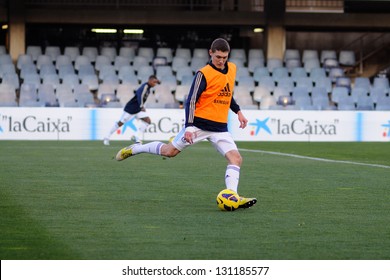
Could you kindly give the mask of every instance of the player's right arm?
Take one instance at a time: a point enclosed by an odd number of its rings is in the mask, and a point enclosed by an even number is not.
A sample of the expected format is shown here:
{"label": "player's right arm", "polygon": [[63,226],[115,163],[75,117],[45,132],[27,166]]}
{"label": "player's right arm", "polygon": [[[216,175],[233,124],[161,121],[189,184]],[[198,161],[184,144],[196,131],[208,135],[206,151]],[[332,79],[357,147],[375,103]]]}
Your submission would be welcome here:
{"label": "player's right arm", "polygon": [[187,142],[192,143],[193,136],[194,130],[194,126],[193,126],[196,104],[197,100],[198,100],[202,93],[206,88],[206,80],[202,72],[198,71],[195,76],[193,81],[186,101],[185,108],[185,123],[186,131],[184,136]]}

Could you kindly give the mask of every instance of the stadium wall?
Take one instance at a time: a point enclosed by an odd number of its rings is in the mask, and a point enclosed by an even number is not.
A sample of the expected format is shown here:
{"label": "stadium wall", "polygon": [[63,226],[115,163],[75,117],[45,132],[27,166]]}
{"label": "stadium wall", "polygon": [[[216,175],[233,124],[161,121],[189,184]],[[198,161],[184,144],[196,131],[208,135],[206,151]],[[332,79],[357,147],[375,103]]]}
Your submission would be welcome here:
{"label": "stadium wall", "polygon": [[[385,142],[390,141],[390,113],[385,111],[309,111],[243,110],[249,121],[246,130],[239,129],[238,121],[234,113],[229,114],[229,129],[237,141],[335,141],[358,142],[362,141]],[[112,126],[122,114],[122,109],[114,108],[16,108],[6,107],[0,109],[0,140],[102,140]],[[184,125],[184,109],[148,109],[152,122],[144,136],[146,140],[159,140],[166,141],[172,136],[176,135]],[[131,119],[112,136],[111,140],[129,140],[137,128],[136,119]]]}

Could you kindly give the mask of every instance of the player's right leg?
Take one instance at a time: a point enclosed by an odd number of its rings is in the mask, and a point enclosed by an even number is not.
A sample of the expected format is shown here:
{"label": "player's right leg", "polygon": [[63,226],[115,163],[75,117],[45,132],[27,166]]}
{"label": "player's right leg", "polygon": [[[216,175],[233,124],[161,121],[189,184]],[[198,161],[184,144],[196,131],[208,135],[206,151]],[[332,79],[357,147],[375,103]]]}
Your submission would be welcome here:
{"label": "player's right leg", "polygon": [[115,158],[117,161],[121,161],[130,157],[141,153],[145,153],[163,156],[164,157],[174,157],[181,151],[174,147],[172,143],[168,143],[168,144],[156,141],[155,142],[151,142],[146,144],[142,144],[138,143],[131,145],[120,150],[117,154]]}

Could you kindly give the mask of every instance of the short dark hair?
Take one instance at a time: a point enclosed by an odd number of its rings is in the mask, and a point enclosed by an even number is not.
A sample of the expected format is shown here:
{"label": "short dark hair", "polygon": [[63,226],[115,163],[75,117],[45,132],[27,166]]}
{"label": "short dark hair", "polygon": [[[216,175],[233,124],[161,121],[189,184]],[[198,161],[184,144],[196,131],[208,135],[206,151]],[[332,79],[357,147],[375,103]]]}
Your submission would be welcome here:
{"label": "short dark hair", "polygon": [[148,81],[155,80],[157,80],[157,83],[160,84],[160,80],[158,79],[156,75],[150,75]]}
{"label": "short dark hair", "polygon": [[218,38],[214,40],[211,45],[211,48],[210,48],[212,52],[219,51],[226,52],[230,52],[230,48],[229,44],[225,39],[221,38]]}

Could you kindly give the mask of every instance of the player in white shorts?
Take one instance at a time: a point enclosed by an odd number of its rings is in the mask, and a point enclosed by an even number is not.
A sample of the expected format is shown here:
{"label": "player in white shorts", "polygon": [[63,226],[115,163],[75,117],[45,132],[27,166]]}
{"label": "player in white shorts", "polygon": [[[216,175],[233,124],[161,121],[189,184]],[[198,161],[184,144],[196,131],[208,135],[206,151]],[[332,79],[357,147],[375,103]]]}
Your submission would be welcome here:
{"label": "player in white shorts", "polygon": [[135,142],[141,142],[142,136],[146,130],[151,121],[144,107],[144,103],[145,103],[150,93],[150,89],[160,83],[156,76],[151,75],[147,82],[143,83],[137,90],[134,97],[126,104],[124,108],[123,113],[119,121],[115,123],[106,136],[103,141],[104,145],[109,145],[109,140],[111,135],[119,128],[133,117],[135,117],[139,123],[137,129],[136,135],[133,136]]}
{"label": "player in white shorts", "polygon": [[[237,192],[242,161],[242,158],[232,137],[228,130],[227,122],[229,110],[237,114],[240,128],[244,129],[248,121],[241,111],[239,106],[235,101],[233,97],[233,93],[236,75],[236,65],[227,61],[230,50],[230,46],[226,40],[220,38],[213,41],[209,53],[211,57],[211,61],[197,72],[194,78],[185,106],[185,126],[172,142],[167,144],[162,142],[156,141],[141,145],[137,144],[131,145],[122,149],[117,153],[116,158],[119,161],[138,154],[145,153],[153,154],[168,157],[174,157],[186,148],[194,144],[206,139],[211,142],[218,152],[222,154],[228,162],[225,174],[225,182],[226,188]],[[248,208],[252,206],[257,202],[257,198],[247,198],[240,196],[240,208]]]}

